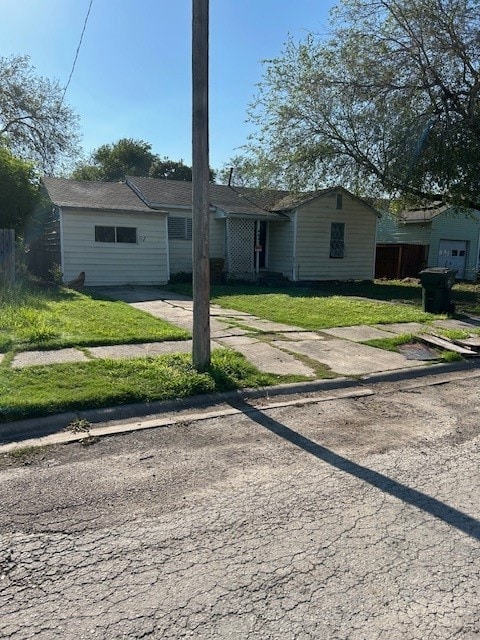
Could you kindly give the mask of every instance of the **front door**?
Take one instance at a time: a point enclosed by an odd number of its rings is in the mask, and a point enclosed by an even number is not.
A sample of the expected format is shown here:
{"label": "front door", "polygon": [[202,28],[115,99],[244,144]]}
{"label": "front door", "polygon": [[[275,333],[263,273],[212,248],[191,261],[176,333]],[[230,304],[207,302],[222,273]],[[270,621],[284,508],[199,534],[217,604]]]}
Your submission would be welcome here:
{"label": "front door", "polygon": [[437,266],[457,270],[456,279],[463,279],[465,272],[467,248],[467,242],[462,240],[440,240],[439,247],[438,263]]}
{"label": "front door", "polygon": [[266,254],[267,232],[267,221],[257,221],[256,247],[255,248],[258,253],[258,268],[261,269],[266,267]]}

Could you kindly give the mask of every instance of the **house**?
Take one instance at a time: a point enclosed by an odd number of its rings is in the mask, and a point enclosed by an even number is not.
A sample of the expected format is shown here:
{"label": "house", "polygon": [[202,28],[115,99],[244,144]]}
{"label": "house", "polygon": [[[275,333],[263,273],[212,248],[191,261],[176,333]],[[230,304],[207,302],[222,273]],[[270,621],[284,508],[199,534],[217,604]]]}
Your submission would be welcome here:
{"label": "house", "polygon": [[[38,274],[45,275],[52,263],[60,264],[65,282],[86,271],[86,284],[90,286],[130,284],[166,284],[173,274],[192,271],[192,185],[188,182],[132,177],[121,183],[83,182],[47,177],[43,179],[45,203],[27,239],[31,246],[32,261]],[[378,214],[373,208],[341,187],[330,188],[307,195],[296,196],[284,191],[266,191],[211,184],[210,189],[210,257],[229,279],[257,281],[264,272],[274,272],[294,282],[329,280],[371,280],[374,276],[376,226]]]}
{"label": "house", "polygon": [[398,278],[409,277],[416,277],[424,267],[446,267],[457,270],[456,278],[475,281],[479,267],[479,256],[480,212],[472,210],[467,212],[442,204],[434,203],[428,207],[403,212],[395,216],[391,214],[382,214],[377,230],[376,277]]}

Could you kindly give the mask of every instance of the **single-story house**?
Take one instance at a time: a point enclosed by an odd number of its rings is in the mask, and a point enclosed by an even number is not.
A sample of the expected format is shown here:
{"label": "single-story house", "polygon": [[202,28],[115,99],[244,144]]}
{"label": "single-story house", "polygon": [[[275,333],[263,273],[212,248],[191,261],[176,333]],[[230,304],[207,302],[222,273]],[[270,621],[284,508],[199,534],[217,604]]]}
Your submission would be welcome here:
{"label": "single-story house", "polygon": [[389,214],[382,214],[377,229],[376,277],[398,278],[409,277],[416,277],[424,267],[445,267],[457,270],[456,279],[475,281],[479,270],[479,260],[480,212],[474,210],[462,211],[448,205],[435,203],[422,209],[405,211],[397,215]]}
{"label": "single-story house", "polygon": [[[132,177],[121,183],[86,182],[58,178],[44,177],[45,203],[27,237],[36,271],[44,276],[53,263],[60,265],[64,280],[69,281],[85,271],[87,285],[166,284],[174,273],[192,272],[192,186],[189,182]],[[211,259],[221,265],[226,278],[256,281],[265,272],[275,272],[294,282],[329,280],[371,280],[374,276],[376,227],[378,214],[371,206],[341,187],[330,188],[307,195],[294,196],[284,191],[267,191],[210,184],[210,234],[209,249]]]}

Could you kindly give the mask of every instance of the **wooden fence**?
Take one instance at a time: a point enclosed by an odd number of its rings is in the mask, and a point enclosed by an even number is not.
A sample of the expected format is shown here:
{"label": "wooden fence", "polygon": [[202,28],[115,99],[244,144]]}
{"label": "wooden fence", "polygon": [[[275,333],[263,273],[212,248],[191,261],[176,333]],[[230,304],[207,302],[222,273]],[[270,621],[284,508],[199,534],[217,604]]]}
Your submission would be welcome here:
{"label": "wooden fence", "polygon": [[15,233],[13,229],[0,229],[0,282],[13,283],[15,278]]}

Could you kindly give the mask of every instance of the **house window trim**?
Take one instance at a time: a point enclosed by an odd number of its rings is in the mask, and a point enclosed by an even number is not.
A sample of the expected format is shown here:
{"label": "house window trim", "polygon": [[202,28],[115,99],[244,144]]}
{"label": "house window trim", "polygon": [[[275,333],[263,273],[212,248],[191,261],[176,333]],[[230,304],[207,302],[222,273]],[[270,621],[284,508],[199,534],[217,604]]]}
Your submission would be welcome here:
{"label": "house window trim", "polygon": [[[345,230],[346,226],[344,222],[331,222],[330,231],[330,242],[329,255],[330,259],[336,260],[345,258]],[[334,228],[341,228],[342,230],[341,237],[334,237]],[[337,254],[341,253],[341,255]]]}
{"label": "house window trim", "polygon": [[[125,245],[129,245],[138,244],[138,227],[133,227],[121,225],[94,225],[94,241],[96,245],[114,245],[118,244]],[[97,228],[105,228],[114,230],[114,240],[110,241],[111,240],[105,241],[97,239]],[[118,229],[127,229],[134,230],[135,234],[135,240],[131,242],[129,241],[118,241]]]}

